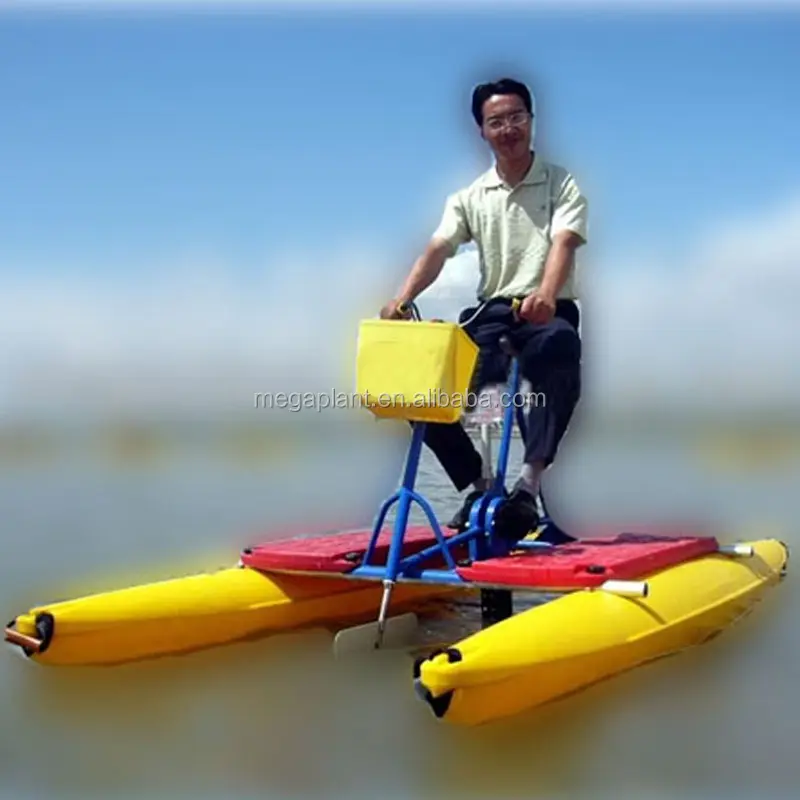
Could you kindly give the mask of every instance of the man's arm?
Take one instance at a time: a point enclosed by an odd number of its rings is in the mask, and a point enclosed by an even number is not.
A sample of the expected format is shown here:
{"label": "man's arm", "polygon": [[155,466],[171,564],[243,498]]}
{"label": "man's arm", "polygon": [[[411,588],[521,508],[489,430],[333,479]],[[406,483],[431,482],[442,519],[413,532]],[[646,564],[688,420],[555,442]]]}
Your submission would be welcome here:
{"label": "man's arm", "polygon": [[587,241],[587,219],[588,203],[572,176],[568,172],[564,178],[553,212],[551,228],[551,245],[544,268],[542,280],[538,288],[524,300],[520,312],[521,317],[535,323],[547,323],[555,313],[557,297],[575,266],[575,251]]}
{"label": "man's arm", "polygon": [[572,174],[566,173],[554,206],[551,227],[551,247],[545,266],[540,292],[545,298],[555,300],[565,283],[574,266],[575,252],[587,239],[588,204]]}
{"label": "man's arm", "polygon": [[417,259],[403,285],[397,299],[401,303],[408,304],[414,300],[431,285],[435,282],[442,270],[445,263],[452,253],[452,247],[448,240],[434,237],[429,243],[421,256]]}
{"label": "man's arm", "polygon": [[544,270],[542,281],[538,292],[543,298],[554,302],[574,267],[576,249],[585,243],[583,237],[571,230],[564,230],[554,236]]}
{"label": "man's arm", "polygon": [[398,305],[411,303],[438,278],[447,260],[455,254],[459,246],[469,241],[471,237],[466,211],[459,192],[448,197],[442,219],[421,256],[417,259],[396,298],[385,307],[381,313],[385,317],[395,317]]}

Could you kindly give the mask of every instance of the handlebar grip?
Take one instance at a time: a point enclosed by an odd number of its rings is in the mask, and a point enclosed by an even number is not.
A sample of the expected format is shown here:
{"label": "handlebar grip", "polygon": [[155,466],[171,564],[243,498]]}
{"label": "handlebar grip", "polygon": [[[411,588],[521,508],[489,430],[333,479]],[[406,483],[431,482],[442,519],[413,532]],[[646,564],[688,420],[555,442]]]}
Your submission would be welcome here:
{"label": "handlebar grip", "polygon": [[397,305],[397,311],[405,318],[415,319],[413,318],[422,319],[414,302],[402,302]]}

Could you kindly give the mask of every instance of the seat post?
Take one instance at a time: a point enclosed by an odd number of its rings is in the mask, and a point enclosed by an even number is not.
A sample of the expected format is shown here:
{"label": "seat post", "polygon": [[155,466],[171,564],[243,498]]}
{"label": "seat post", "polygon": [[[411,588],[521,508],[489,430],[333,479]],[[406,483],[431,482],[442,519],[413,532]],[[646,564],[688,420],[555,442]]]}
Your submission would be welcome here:
{"label": "seat post", "polygon": [[500,492],[504,491],[510,453],[510,449],[516,413],[516,400],[521,384],[521,375],[519,361],[515,350],[506,336],[500,339],[501,348],[511,357],[510,374],[507,386],[508,402],[504,410],[503,417],[501,439],[498,455],[498,461],[495,482],[495,489]]}

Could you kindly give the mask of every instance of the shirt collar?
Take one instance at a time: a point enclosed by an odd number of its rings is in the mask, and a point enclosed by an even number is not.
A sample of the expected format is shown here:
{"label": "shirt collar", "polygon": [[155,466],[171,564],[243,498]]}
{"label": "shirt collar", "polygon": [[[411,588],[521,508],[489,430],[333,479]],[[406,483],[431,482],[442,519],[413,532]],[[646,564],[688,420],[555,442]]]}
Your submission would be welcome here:
{"label": "shirt collar", "polygon": [[[546,163],[538,156],[534,154],[534,159],[530,168],[518,185],[535,185],[545,183],[548,177],[548,172]],[[499,188],[508,186],[505,182],[499,175],[496,164],[486,172],[483,178],[483,184],[488,188]]]}

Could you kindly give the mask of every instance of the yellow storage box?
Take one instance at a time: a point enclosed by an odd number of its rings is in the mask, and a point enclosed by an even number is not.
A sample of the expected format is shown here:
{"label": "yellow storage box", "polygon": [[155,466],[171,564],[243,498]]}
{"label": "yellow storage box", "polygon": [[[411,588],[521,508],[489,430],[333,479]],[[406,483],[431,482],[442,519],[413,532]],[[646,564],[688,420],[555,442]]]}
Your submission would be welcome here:
{"label": "yellow storage box", "polygon": [[478,354],[478,347],[458,324],[447,322],[387,320],[363,320],[359,329],[357,356],[357,393],[362,403],[377,417],[424,422],[455,422],[459,420],[467,404],[469,389]]}

